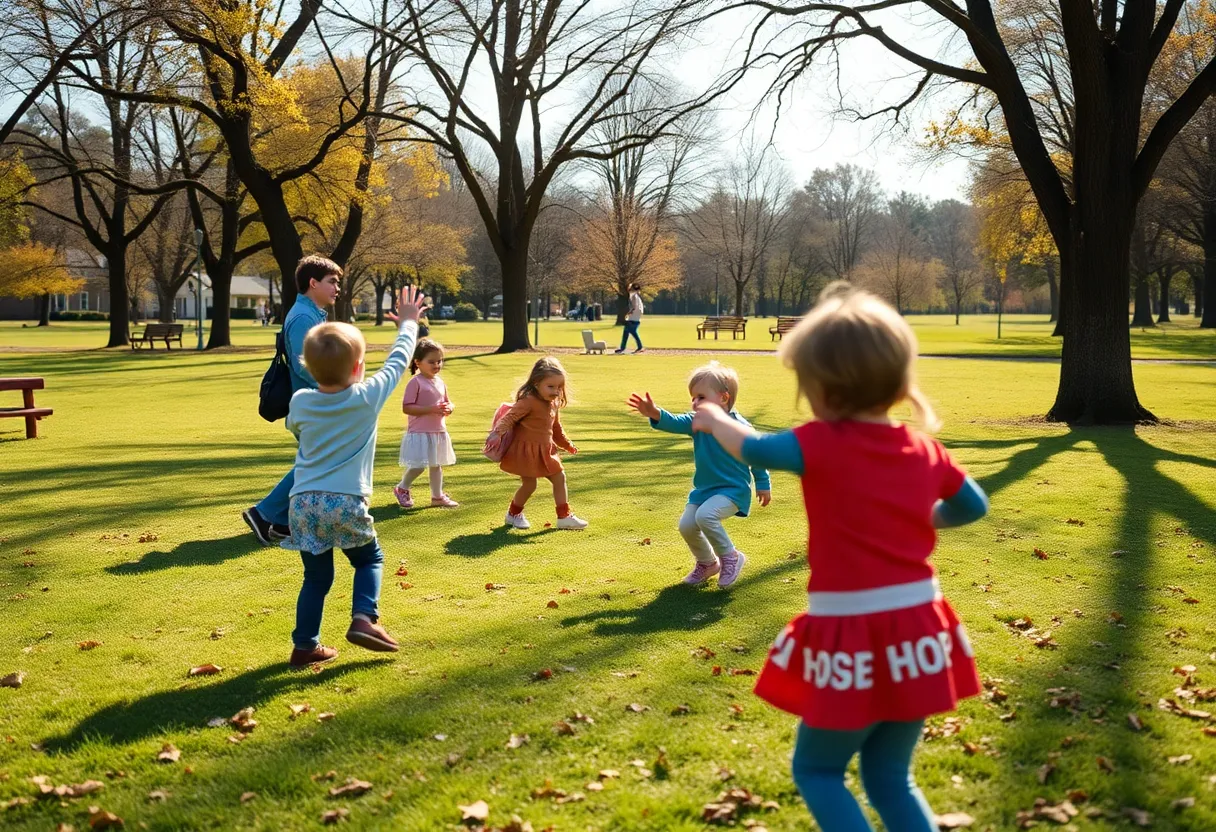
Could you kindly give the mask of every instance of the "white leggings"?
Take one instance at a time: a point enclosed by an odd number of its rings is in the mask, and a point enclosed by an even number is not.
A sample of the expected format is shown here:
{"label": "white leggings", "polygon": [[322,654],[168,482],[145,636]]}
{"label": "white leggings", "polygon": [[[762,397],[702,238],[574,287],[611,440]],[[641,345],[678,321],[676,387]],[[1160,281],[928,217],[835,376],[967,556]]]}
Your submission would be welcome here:
{"label": "white leggings", "polygon": [[[432,497],[438,497],[443,494],[443,477],[442,466],[431,466],[429,470],[429,479]],[[398,487],[404,490],[408,490],[416,478],[424,472],[426,468],[421,467],[417,468],[406,468]]]}
{"label": "white leggings", "polygon": [[719,557],[733,553],[735,548],[724,528],[722,522],[725,518],[736,515],[739,510],[735,503],[725,496],[715,495],[699,505],[691,503],[687,505],[679,522],[679,530],[689,547],[697,562],[705,564],[714,563],[716,554]]}

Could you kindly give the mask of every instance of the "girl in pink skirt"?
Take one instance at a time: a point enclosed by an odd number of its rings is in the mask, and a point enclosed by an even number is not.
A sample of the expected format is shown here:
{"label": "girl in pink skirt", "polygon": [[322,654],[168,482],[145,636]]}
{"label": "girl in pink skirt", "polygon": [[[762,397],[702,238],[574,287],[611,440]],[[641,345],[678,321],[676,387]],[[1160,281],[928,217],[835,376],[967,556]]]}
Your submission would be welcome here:
{"label": "girl in pink skirt", "polygon": [[454,508],[459,505],[443,491],[443,467],[455,464],[456,460],[451,439],[446,427],[446,417],[454,410],[446,386],[439,375],[443,367],[444,353],[443,346],[430,338],[421,338],[418,343],[410,366],[411,378],[405,389],[402,410],[408,417],[408,427],[401,444],[399,462],[405,469],[402,479],[394,489],[394,495],[401,508],[412,508],[415,504],[411,491],[414,480],[428,469],[432,507]]}
{"label": "girl in pink skirt", "polygon": [[846,766],[859,753],[861,779],[870,802],[890,832],[935,832],[934,816],[910,773],[912,756],[927,716],[954,710],[959,699],[979,694],[980,684],[967,633],[942,593],[929,559],[936,542],[936,529],[972,522],[987,513],[987,497],[937,440],[891,418],[890,409],[907,399],[925,429],[937,427],[933,410],[915,383],[916,338],[905,320],[882,300],[847,284],[833,284],[781,346],[782,361],[795,372],[815,419],[790,431],[759,435],[715,408],[701,408],[694,418],[694,430],[711,433],[726,450],[752,467],[791,471],[801,476],[809,530],[808,560],[811,570],[807,611],[796,616],[777,637],[755,689],[758,696],[801,719],[793,763],[793,777],[820,828],[828,832],[866,832],[872,827],[844,783]]}

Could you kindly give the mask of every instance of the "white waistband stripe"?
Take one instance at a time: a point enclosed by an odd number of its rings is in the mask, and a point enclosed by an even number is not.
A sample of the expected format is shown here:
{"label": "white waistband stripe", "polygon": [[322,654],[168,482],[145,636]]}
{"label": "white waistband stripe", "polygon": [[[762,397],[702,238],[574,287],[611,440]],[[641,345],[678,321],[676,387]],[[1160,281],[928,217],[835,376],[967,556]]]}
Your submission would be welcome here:
{"label": "white waistband stripe", "polygon": [[808,614],[812,616],[839,616],[860,615],[904,609],[930,603],[943,597],[936,577],[925,580],[865,590],[834,592],[808,592]]}

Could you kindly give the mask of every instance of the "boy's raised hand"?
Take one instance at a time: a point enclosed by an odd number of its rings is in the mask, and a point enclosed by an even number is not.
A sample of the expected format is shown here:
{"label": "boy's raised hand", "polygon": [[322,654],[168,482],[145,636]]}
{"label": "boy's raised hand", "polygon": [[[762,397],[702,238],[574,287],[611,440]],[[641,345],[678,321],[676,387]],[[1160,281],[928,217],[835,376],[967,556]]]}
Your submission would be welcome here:
{"label": "boy's raised hand", "polygon": [[396,313],[386,312],[385,317],[397,324],[404,321],[418,321],[428,308],[425,304],[426,299],[424,293],[417,287],[408,284],[401,291]]}
{"label": "boy's raised hand", "polygon": [[633,392],[628,401],[630,408],[643,416],[656,421],[660,418],[660,411],[648,392],[642,395]]}

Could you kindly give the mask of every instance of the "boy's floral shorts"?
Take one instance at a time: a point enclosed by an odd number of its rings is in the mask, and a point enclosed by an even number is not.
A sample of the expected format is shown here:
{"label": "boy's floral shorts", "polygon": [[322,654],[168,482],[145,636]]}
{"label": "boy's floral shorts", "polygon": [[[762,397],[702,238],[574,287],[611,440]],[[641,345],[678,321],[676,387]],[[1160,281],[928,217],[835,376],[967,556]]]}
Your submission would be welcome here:
{"label": "boy's floral shorts", "polygon": [[280,544],[283,548],[317,554],[336,548],[346,550],[367,544],[375,539],[373,519],[368,510],[368,500],[361,496],[318,491],[313,491],[292,495],[289,505],[289,525],[292,536]]}

